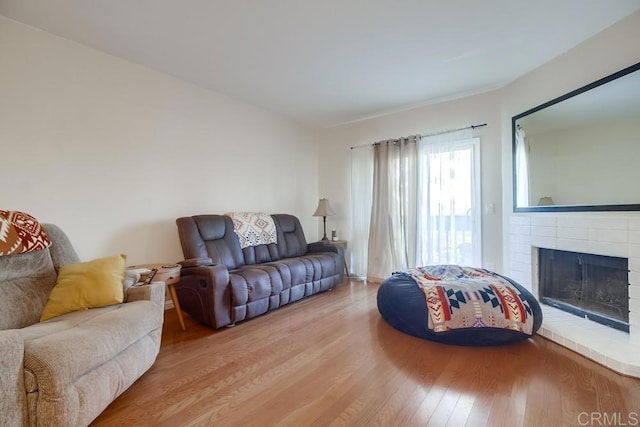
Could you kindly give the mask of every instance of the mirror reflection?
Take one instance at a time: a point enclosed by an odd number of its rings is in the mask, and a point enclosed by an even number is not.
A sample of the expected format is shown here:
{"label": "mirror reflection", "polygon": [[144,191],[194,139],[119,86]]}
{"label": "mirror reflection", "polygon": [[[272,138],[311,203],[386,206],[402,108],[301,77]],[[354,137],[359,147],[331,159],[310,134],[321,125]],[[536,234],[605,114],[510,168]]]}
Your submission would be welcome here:
{"label": "mirror reflection", "polygon": [[640,63],[514,117],[513,122],[514,211],[587,210],[640,210],[640,103]]}

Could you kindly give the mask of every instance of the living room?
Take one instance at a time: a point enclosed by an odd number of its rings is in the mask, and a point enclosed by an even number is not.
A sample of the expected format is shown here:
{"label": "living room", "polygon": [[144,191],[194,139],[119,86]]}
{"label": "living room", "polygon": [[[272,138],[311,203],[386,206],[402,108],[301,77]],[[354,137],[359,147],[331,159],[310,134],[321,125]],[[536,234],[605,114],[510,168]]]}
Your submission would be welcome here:
{"label": "living room", "polygon": [[[636,4],[604,27],[555,57],[495,87],[468,88],[461,84],[454,96],[387,110],[383,114],[372,110],[358,116],[329,111],[316,115],[317,122],[302,122],[230,94],[177,78],[178,69],[164,63],[163,73],[141,63],[158,59],[142,55],[139,64],[98,49],[101,33],[96,29],[93,40],[77,41],[63,35],[66,21],[49,22],[46,18],[56,7],[42,4],[38,13],[17,7],[18,2],[0,1],[0,138],[4,160],[0,175],[4,183],[0,208],[25,211],[46,223],[57,224],[67,233],[82,261],[124,252],[129,264],[182,261],[183,257],[175,221],[178,217],[239,211],[259,211],[297,215],[310,242],[322,238],[322,223],[312,215],[321,197],[329,198],[336,214],[328,218],[329,227],[337,230],[341,239],[352,241],[350,148],[400,136],[435,132],[476,124],[488,124],[475,132],[481,140],[482,176],[482,266],[531,285],[531,265],[523,267],[513,247],[512,227],[521,225],[513,211],[511,117],[640,61],[640,5]],[[186,346],[199,326],[191,320],[183,343],[180,329],[168,311],[166,339]],[[72,22],[82,22],[82,7],[67,4],[70,9],[62,12]],[[223,52],[229,63],[208,64],[211,69],[234,69],[235,52]],[[245,87],[246,92],[270,93],[257,82],[255,88]],[[176,32],[187,31],[189,19],[176,23]],[[637,230],[628,230],[628,244],[637,243]],[[628,395],[638,396],[638,384],[630,383]],[[632,326],[640,321],[640,311],[629,320]],[[169,32],[157,45],[171,44]],[[112,37],[125,37],[114,24]],[[164,370],[151,373],[152,382],[163,374]],[[510,63],[494,63],[495,68],[510,68]],[[579,420],[563,418],[565,424],[579,424]],[[638,219],[640,215],[629,211],[625,217]],[[313,90],[308,97],[322,97],[322,93]],[[265,50],[276,58],[279,49]],[[278,106],[278,94],[272,94],[274,106]],[[301,303],[308,310],[314,299]],[[179,46],[187,55],[191,46]],[[275,77],[265,71],[265,81]],[[584,363],[572,358],[572,366]],[[314,59],[311,53],[300,61]],[[354,280],[350,286],[365,285]],[[233,329],[221,332],[239,334]]]}

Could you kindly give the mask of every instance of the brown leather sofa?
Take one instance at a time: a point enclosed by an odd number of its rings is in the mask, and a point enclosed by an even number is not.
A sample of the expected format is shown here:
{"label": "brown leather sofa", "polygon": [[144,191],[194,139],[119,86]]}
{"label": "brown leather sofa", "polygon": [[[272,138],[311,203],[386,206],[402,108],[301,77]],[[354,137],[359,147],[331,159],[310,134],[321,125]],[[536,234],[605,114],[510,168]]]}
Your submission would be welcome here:
{"label": "brown leather sofa", "polygon": [[231,218],[225,215],[202,215],[178,218],[176,221],[185,260],[181,262],[182,267],[180,282],[175,286],[182,309],[199,321],[213,327],[218,328],[255,317],[287,304],[332,288],[344,280],[344,256],[342,248],[336,247],[324,242],[307,243],[300,222],[295,216],[284,214],[271,215],[276,226],[277,243],[258,245],[241,249]]}

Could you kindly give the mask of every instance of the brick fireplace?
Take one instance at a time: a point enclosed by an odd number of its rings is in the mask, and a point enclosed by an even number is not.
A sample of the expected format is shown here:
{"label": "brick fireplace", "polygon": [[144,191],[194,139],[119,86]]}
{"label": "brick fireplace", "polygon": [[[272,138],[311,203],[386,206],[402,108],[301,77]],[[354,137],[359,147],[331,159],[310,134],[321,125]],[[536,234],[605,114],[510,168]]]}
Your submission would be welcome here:
{"label": "brick fireplace", "polygon": [[629,332],[621,331],[543,304],[544,321],[539,333],[548,338],[620,373],[640,378],[640,213],[605,212],[581,213],[524,213],[512,214],[509,221],[510,261],[507,274],[533,292],[540,299],[539,278],[539,248],[550,249],[628,259]]}

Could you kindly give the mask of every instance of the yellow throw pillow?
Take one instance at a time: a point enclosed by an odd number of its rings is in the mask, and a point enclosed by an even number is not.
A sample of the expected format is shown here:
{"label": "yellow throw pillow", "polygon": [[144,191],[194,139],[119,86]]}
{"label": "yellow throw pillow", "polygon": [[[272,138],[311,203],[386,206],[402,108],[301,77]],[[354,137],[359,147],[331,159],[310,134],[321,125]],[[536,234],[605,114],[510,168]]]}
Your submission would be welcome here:
{"label": "yellow throw pillow", "polygon": [[41,316],[40,321],[44,321],[54,317],[74,311],[105,306],[123,302],[124,297],[123,288],[126,254],[121,254],[116,256],[97,259],[91,261],[63,266],[59,268],[57,282],[49,296],[48,301]]}

